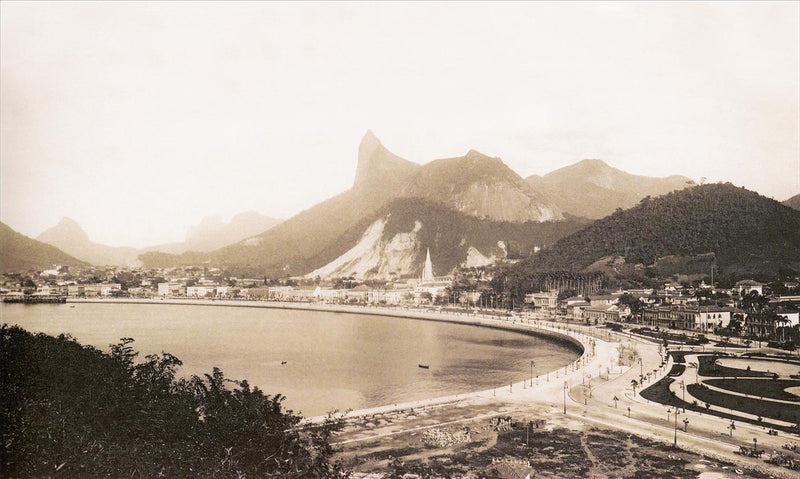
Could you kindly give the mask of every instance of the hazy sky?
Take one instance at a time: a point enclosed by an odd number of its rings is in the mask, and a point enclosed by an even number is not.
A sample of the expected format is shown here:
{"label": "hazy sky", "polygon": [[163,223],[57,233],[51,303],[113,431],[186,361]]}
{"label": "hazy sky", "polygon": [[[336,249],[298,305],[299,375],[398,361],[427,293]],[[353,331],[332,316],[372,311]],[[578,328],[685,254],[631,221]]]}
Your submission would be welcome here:
{"label": "hazy sky", "polygon": [[586,158],[598,158],[631,173],[659,176],[675,174],[734,182],[781,201],[800,192],[800,10],[798,2],[626,3],[275,3],[13,2],[0,2],[0,177],[2,221],[33,238],[68,215],[82,225],[93,241],[114,245],[142,246],[183,239],[188,226],[209,215],[230,216],[248,209],[284,219],[350,187],[355,174],[358,141],[369,128],[396,154],[418,163],[465,154],[470,148],[501,158],[520,175],[542,174]]}

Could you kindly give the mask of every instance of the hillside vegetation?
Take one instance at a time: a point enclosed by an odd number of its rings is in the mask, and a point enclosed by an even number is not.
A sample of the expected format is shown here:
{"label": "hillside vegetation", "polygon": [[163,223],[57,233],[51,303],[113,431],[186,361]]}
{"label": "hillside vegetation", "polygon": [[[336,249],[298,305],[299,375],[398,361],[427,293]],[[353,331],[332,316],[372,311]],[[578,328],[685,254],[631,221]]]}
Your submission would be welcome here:
{"label": "hillside vegetation", "polygon": [[725,183],[705,185],[674,192],[654,199],[647,197],[634,208],[617,212],[592,224],[583,230],[562,239],[549,248],[521,263],[518,267],[533,271],[581,271],[602,258],[612,256],[623,256],[626,262],[650,265],[665,256],[691,256],[713,252],[720,271],[743,273],[775,272],[781,267],[797,267],[800,263],[800,213],[754,192]]}
{"label": "hillside vegetation", "polygon": [[332,451],[327,438],[340,424],[330,421],[313,430],[301,431],[297,427],[302,418],[282,409],[283,396],[267,396],[245,382],[230,381],[217,369],[201,378],[175,379],[176,368],[182,364],[179,359],[167,353],[147,356],[139,363],[130,338],[124,338],[107,353],[79,344],[68,336],[34,335],[20,328],[3,325],[0,331],[0,387],[0,418],[3,447],[0,477],[279,477],[284,478],[337,477],[341,469],[330,461]]}
{"label": "hillside vegetation", "polygon": [[47,269],[57,265],[75,266],[86,264],[81,261],[67,254],[55,247],[32,239],[15,231],[4,223],[0,222],[0,272],[6,272]]}

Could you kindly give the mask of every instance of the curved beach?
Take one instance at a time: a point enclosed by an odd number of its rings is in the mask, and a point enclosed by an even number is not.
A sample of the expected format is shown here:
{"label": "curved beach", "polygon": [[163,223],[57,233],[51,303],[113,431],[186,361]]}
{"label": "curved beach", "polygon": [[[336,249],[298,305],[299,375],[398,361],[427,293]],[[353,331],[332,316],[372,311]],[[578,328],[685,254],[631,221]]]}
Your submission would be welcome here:
{"label": "curved beach", "polygon": [[[346,417],[352,417],[465,402],[473,400],[488,399],[503,401],[544,401],[548,398],[560,397],[565,384],[569,388],[585,380],[590,371],[598,371],[615,363],[617,354],[616,345],[588,335],[589,328],[561,325],[540,319],[493,315],[486,312],[468,313],[418,309],[356,306],[329,304],[257,301],[215,300],[170,298],[160,299],[69,299],[69,303],[117,303],[262,308],[284,309],[383,316],[432,321],[500,329],[530,335],[543,336],[563,343],[564,347],[572,349],[579,354],[578,358],[554,371],[540,372],[530,380],[525,380],[493,388],[458,394],[379,406],[349,411]],[[322,420],[325,416],[308,418],[313,422]]]}

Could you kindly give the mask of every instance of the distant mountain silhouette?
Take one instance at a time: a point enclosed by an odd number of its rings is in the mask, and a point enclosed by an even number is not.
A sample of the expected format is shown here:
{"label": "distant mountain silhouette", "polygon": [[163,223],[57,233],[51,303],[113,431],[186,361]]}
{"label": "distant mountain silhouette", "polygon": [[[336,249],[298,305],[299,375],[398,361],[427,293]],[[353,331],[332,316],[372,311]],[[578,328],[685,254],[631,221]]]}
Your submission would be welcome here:
{"label": "distant mountain silhouette", "polygon": [[784,201],[783,204],[792,208],[796,210],[800,210],[800,194],[798,194]]}
{"label": "distant mountain silhouette", "polygon": [[238,242],[249,237],[262,233],[279,224],[282,220],[265,216],[253,211],[236,214],[227,224],[219,216],[211,216],[203,218],[199,224],[189,228],[185,241],[147,247],[140,250],[139,254],[154,251],[175,254],[180,254],[188,251],[201,252],[209,252]]}
{"label": "distant mountain silhouette", "polygon": [[189,229],[186,241],[178,243],[171,243],[139,249],[131,247],[115,247],[92,242],[79,224],[70,218],[64,218],[55,226],[47,230],[37,237],[38,241],[54,246],[83,261],[95,265],[138,266],[142,264],[138,259],[138,255],[151,251],[179,254],[187,251],[208,252],[236,242],[267,230],[281,221],[253,212],[247,212],[235,215],[229,223],[225,223],[218,217],[205,217],[200,224]]}
{"label": "distant mountain silhouette", "polygon": [[657,196],[694,185],[693,181],[683,176],[672,176],[664,178],[655,178],[630,174],[610,166],[601,160],[588,159],[554,171],[543,176],[534,175],[526,178],[527,183],[563,211],[572,215],[595,219],[602,218],[612,213],[618,208],[625,209],[635,206],[645,196]]}
{"label": "distant mountain silhouette", "polygon": [[30,238],[15,231],[7,225],[0,221],[0,272],[19,272],[31,270],[38,271],[51,268],[56,265],[69,266],[75,266],[84,265],[85,263],[76,258],[71,256],[55,247]]}
{"label": "distant mountain silhouette", "polygon": [[720,271],[744,274],[773,273],[782,267],[800,268],[800,213],[778,202],[748,190],[727,183],[698,186],[670,193],[654,199],[644,199],[639,205],[596,221],[584,229],[564,238],[518,265],[522,271],[584,271],[602,258],[621,257],[629,264],[651,265],[668,256],[685,257],[712,254]]}
{"label": "distant mountain silhouette", "polygon": [[131,247],[115,247],[99,244],[91,241],[85,231],[74,220],[65,217],[55,226],[45,231],[37,237],[38,241],[54,246],[81,260],[94,265],[111,265],[134,266],[138,265],[138,249]]}

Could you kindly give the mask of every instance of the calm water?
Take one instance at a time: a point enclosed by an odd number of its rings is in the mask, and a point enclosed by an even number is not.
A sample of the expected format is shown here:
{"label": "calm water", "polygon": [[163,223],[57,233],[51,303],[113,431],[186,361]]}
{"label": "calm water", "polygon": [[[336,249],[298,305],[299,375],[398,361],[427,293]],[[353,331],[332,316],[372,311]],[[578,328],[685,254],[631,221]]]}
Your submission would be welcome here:
{"label": "calm water", "polygon": [[[51,334],[69,333],[83,344],[89,344],[105,351],[122,337],[132,337],[141,356],[166,351],[180,358],[184,364],[179,373],[185,375],[207,373],[216,365],[231,379],[245,379],[269,394],[281,393],[287,397],[285,406],[307,416],[323,414],[332,409],[356,409],[486,389],[522,380],[530,375],[530,361],[535,359],[535,374],[558,368],[576,358],[575,352],[546,339],[492,329],[436,322],[375,316],[272,309],[173,305],[79,303],[74,305],[31,305],[3,304],[0,308],[3,323],[17,324],[30,331]],[[418,363],[428,364],[430,369],[419,369]]]}

